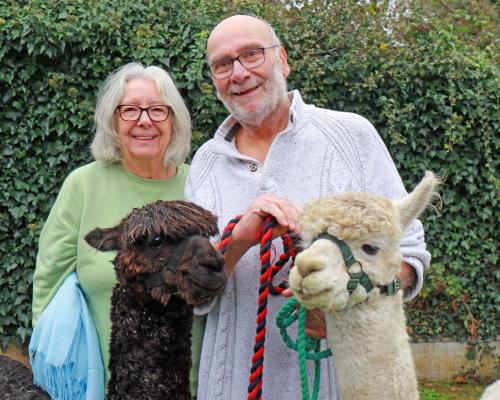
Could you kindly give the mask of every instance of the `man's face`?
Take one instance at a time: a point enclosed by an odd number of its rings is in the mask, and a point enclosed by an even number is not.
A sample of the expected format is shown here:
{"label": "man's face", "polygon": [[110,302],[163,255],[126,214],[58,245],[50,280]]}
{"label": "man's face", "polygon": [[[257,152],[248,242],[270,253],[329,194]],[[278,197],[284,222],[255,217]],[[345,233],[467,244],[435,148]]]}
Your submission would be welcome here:
{"label": "man's face", "polygon": [[[285,50],[277,47],[264,50],[265,60],[262,65],[250,70],[244,68],[238,60],[234,61],[232,74],[228,78],[218,79],[213,78],[213,82],[216,88],[218,98],[223,102],[226,107],[240,123],[254,126],[259,125],[275,111],[287,98],[286,78],[289,72]],[[241,52],[251,49],[276,45],[268,28],[263,22],[249,16],[235,16],[224,21],[215,28],[209,39],[207,48],[209,64],[222,58],[231,58],[239,56]]]}

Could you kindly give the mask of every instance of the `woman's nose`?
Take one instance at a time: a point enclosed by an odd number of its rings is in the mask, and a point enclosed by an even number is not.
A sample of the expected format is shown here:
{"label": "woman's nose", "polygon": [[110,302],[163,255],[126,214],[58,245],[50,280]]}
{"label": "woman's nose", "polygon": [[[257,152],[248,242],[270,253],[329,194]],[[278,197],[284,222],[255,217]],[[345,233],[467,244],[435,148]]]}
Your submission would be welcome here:
{"label": "woman's nose", "polygon": [[137,124],[140,125],[151,125],[152,123],[152,122],[147,111],[148,110],[141,110],[141,112],[137,121]]}

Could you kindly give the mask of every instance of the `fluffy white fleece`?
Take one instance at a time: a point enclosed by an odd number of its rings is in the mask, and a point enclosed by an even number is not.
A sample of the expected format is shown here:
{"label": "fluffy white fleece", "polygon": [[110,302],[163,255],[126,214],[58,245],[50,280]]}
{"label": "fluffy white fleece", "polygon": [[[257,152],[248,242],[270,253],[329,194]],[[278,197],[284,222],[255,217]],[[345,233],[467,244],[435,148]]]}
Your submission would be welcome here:
{"label": "fluffy white fleece", "polygon": [[[420,184],[405,198],[393,201],[366,193],[344,193],[330,198],[317,200],[305,205],[301,217],[300,226],[304,239],[305,250],[296,257],[296,265],[290,273],[290,286],[295,296],[306,308],[313,309],[318,308],[325,311],[329,343],[334,355],[335,368],[342,400],[418,400],[417,380],[407,332],[401,291],[392,297],[381,293],[377,286],[386,285],[392,282],[399,272],[402,259],[399,246],[402,233],[412,220],[420,215],[432,199],[439,181],[431,172],[427,172]],[[346,288],[349,276],[339,247],[333,241],[323,238],[315,240],[324,231],[346,242],[358,262],[351,266],[350,271],[357,272],[363,269],[376,287],[368,293],[360,285],[351,295]]]}
{"label": "fluffy white fleece", "polygon": [[495,382],[487,387],[480,400],[500,400],[500,379]]}

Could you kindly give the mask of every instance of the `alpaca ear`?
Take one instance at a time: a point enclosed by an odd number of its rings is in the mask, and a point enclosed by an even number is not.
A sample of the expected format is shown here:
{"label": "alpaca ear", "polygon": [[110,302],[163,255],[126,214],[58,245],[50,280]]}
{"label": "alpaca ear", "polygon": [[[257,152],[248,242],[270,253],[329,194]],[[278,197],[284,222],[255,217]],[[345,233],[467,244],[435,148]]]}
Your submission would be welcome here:
{"label": "alpaca ear", "polygon": [[111,228],[97,228],[89,232],[85,237],[86,242],[91,246],[101,251],[105,251],[120,250],[121,247],[120,242],[121,225]]}
{"label": "alpaca ear", "polygon": [[393,201],[393,203],[399,213],[400,223],[403,230],[407,227],[412,220],[419,217],[419,216],[431,202],[433,196],[437,195],[436,190],[437,186],[441,183],[432,172],[427,171],[423,179],[409,195],[401,199]]}

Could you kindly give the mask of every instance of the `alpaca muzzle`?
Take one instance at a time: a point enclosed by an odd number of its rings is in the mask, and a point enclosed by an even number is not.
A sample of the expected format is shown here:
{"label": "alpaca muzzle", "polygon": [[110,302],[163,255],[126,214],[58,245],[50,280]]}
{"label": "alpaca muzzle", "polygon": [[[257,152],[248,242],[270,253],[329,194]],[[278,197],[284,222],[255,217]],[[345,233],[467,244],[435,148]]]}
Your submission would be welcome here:
{"label": "alpaca muzzle", "polygon": [[168,284],[165,279],[165,272],[169,271],[173,274],[177,273],[178,266],[183,257],[186,250],[193,241],[201,236],[197,235],[193,235],[180,241],[175,248],[170,258],[166,260],[166,264],[162,271],[156,272],[148,275],[144,281],[145,286],[147,291],[149,291],[156,287],[163,286],[174,288],[171,294],[176,294],[177,290],[176,286]]}

